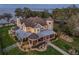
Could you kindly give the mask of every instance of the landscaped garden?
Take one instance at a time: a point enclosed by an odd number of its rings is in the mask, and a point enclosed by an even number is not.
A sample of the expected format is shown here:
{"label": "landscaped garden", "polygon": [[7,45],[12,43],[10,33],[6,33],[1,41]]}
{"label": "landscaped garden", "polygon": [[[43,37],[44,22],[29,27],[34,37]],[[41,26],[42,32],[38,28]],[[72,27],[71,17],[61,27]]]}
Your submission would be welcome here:
{"label": "landscaped garden", "polygon": [[79,37],[73,37],[74,41],[72,42],[71,43],[61,39],[56,40],[58,41],[52,42],[52,43],[56,45],[60,48],[67,52],[69,51],[69,49],[75,48],[78,52],[79,50]]}
{"label": "landscaped garden", "polygon": [[63,40],[58,39],[57,41],[53,42],[52,43],[56,45],[60,48],[67,52],[68,52],[68,51],[71,47],[67,44],[62,41]]}
{"label": "landscaped garden", "polygon": [[[13,48],[13,49],[5,53],[6,54],[11,55],[9,54],[14,55],[16,54],[17,56],[18,54],[23,55],[23,54],[30,55],[60,55],[62,53],[60,53],[51,47],[48,47],[47,51],[39,52],[35,51],[23,52],[19,49],[18,50],[18,46],[17,48]],[[65,41],[61,39],[58,39],[57,41],[51,42],[56,45],[60,48],[67,52],[68,52],[69,49],[73,47],[74,48],[79,51],[79,37],[72,37],[74,40],[75,41],[70,43]],[[11,27],[14,27],[12,26],[8,26],[0,28],[0,34],[1,38],[0,41],[2,39],[3,44],[3,48],[5,48],[15,43],[15,42],[12,37],[11,38],[9,34],[8,33],[8,29],[9,31]],[[0,47],[1,49],[1,45]],[[0,52],[0,54],[1,54],[1,53]]]}
{"label": "landscaped garden", "polygon": [[74,41],[70,43],[63,40],[62,41],[72,47],[79,51],[79,37],[71,37],[75,40]]}
{"label": "landscaped garden", "polygon": [[[47,51],[41,52],[35,51],[23,52],[17,47],[18,48],[14,48],[7,52],[4,53],[10,55],[10,54],[13,55],[19,55],[17,54],[24,55],[22,54],[31,55],[44,55],[42,54],[47,55],[45,54],[50,55],[56,55],[54,54],[58,55],[62,54],[60,53],[51,47],[48,47]],[[3,45],[3,48],[5,48],[15,43],[15,42],[12,37],[11,38],[9,34],[8,33],[8,29],[9,31],[11,27],[14,27],[12,26],[4,26],[6,27],[1,27],[0,29],[0,33]],[[0,52],[0,54],[1,54],[1,53]]]}

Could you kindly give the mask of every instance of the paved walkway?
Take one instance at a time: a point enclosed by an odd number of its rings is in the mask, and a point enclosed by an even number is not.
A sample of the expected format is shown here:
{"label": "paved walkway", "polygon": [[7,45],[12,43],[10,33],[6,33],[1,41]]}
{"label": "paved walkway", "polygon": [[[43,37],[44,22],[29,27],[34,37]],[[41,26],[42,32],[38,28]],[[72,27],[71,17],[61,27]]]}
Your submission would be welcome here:
{"label": "paved walkway", "polygon": [[3,49],[3,51],[7,52],[8,51],[12,49],[17,47],[17,45],[16,44],[18,43],[16,43],[14,44],[12,45]]}
{"label": "paved walkway", "polygon": [[52,47],[61,53],[65,55],[70,55],[68,53],[58,47],[50,42],[48,42],[48,45]]}

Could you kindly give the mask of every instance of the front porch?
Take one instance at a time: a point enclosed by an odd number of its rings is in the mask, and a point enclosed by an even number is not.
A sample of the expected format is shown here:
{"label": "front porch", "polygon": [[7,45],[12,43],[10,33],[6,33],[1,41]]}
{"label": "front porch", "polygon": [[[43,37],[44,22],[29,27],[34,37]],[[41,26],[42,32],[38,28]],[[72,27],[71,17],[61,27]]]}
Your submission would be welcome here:
{"label": "front porch", "polygon": [[45,51],[47,48],[47,42],[48,42],[54,39],[52,38],[55,38],[55,35],[54,34],[50,34],[52,35],[48,35],[40,38],[39,39],[35,39],[25,38],[22,40],[18,42],[18,45],[21,50],[25,52],[29,51],[30,50]]}

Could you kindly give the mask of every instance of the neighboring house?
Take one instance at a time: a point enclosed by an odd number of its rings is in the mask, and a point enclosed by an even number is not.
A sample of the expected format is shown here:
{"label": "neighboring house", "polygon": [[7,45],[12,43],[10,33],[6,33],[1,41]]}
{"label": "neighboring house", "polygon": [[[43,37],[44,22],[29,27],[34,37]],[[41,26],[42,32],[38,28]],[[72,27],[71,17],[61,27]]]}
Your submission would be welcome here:
{"label": "neighboring house", "polygon": [[9,24],[9,22],[5,19],[0,19],[0,27],[1,27],[5,25]]}
{"label": "neighboring house", "polygon": [[10,23],[15,24],[16,22],[16,17],[12,17],[9,21]]}
{"label": "neighboring house", "polygon": [[41,51],[47,48],[47,42],[50,41],[55,38],[56,33],[53,31],[53,23],[54,23],[52,18],[51,17],[47,18],[33,17],[32,17],[25,19],[21,18],[17,18],[17,22],[15,23],[17,23],[17,27],[19,27],[19,29],[15,31],[16,35],[16,37],[19,39],[17,41],[20,43],[18,44],[20,49],[24,51],[28,51],[30,48],[30,50],[34,50]]}

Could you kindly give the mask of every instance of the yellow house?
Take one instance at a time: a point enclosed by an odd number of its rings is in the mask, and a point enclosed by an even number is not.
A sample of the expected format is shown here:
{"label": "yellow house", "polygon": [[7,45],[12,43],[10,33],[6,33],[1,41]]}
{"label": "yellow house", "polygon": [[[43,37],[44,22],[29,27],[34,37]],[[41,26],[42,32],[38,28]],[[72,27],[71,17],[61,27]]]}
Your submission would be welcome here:
{"label": "yellow house", "polygon": [[20,18],[18,18],[17,21],[17,26],[20,28],[14,32],[16,32],[16,37],[18,38],[19,44],[20,45],[19,48],[24,51],[28,51],[29,49],[32,50],[42,51],[46,49],[47,47],[47,43],[45,42],[50,41],[54,38],[55,38],[56,34],[53,30],[53,22],[54,22],[52,18],[51,17],[47,18],[33,17],[31,17],[26,19]]}

